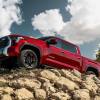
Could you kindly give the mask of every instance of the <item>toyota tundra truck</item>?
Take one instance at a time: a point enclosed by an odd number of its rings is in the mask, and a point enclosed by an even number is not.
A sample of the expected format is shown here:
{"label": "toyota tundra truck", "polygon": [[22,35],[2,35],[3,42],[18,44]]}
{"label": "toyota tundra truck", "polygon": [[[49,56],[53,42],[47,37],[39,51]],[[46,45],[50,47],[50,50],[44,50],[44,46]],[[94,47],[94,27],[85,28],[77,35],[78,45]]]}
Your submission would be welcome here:
{"label": "toyota tundra truck", "polygon": [[85,57],[81,56],[80,50],[78,46],[57,37],[50,36],[46,37],[42,37],[37,39],[33,37],[20,35],[18,34],[13,34],[11,35],[5,36],[1,38],[0,39],[0,66],[2,67],[8,65],[9,65],[9,67],[17,65],[21,67],[26,67],[24,68],[30,69],[35,68],[42,65],[45,66],[45,65],[50,66],[57,68],[64,69],[75,69],[81,72],[82,73],[94,74],[97,76],[99,76],[100,72],[100,63]]}

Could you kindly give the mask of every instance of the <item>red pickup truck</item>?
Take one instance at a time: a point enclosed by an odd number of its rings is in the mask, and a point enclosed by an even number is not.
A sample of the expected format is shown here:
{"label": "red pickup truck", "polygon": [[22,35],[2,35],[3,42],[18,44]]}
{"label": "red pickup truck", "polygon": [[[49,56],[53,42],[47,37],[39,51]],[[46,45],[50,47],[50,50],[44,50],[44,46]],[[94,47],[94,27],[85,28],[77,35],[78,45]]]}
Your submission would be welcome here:
{"label": "red pickup truck", "polygon": [[85,72],[89,74],[94,74],[97,76],[99,76],[100,70],[100,63],[97,62],[93,60],[86,58],[82,56],[81,55],[79,47],[71,43],[61,39],[57,37],[49,36],[51,37],[42,37],[37,39],[35,38],[21,35],[13,34],[15,35],[10,35],[0,38],[0,58],[1,66],[7,65],[6,64],[10,66],[14,64],[15,66],[15,63],[20,66],[23,67],[29,68],[29,69],[38,67],[40,65],[45,65],[52,66],[58,68],[75,69],[81,72]]}

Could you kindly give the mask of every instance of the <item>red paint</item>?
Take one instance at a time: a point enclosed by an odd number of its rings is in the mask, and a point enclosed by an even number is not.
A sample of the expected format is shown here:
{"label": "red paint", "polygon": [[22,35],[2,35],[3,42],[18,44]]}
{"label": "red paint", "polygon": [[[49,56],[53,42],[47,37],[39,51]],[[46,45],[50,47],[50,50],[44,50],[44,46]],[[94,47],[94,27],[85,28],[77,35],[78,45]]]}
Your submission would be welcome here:
{"label": "red paint", "polygon": [[[76,52],[75,52],[74,53],[68,50],[62,49],[64,48],[59,48],[52,44],[49,44],[45,41],[38,39],[26,36],[18,35],[8,35],[11,37],[22,37],[22,39],[21,39],[14,45],[9,47],[8,49],[8,53],[9,57],[12,56],[18,56],[20,54],[21,50],[22,47],[26,45],[30,45],[34,47],[39,49],[40,53],[40,64],[52,66],[58,68],[74,69],[76,69],[80,71],[81,72],[85,72],[89,66],[90,67],[95,68],[98,72],[99,74],[100,68],[100,63],[97,62],[87,58],[81,56],[80,50],[79,47],[73,44],[63,40],[59,38],[53,37],[49,37],[47,40],[50,38],[55,38],[56,40],[61,42],[63,46],[63,42],[66,45],[70,45],[70,46],[75,48],[75,50],[72,50],[74,51],[76,50]],[[54,39],[53,42],[55,42]]]}

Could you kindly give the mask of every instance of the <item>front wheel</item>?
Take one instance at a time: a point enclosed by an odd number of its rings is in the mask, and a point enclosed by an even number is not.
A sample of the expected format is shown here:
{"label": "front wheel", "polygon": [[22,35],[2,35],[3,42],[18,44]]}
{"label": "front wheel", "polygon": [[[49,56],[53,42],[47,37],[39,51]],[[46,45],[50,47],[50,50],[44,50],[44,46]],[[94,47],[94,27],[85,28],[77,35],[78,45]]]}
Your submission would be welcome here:
{"label": "front wheel", "polygon": [[18,61],[19,67],[24,67],[28,69],[36,68],[37,67],[39,62],[38,63],[38,58],[36,53],[32,50],[28,49],[24,49],[26,50],[22,50],[18,58]]}

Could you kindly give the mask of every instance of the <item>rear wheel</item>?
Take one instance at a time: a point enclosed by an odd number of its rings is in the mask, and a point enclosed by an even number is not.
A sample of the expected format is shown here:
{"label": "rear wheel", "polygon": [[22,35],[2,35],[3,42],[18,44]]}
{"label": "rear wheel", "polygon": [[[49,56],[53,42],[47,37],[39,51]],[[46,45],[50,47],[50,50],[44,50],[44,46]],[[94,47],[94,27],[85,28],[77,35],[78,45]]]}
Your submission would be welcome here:
{"label": "rear wheel", "polygon": [[86,75],[96,75],[96,73],[92,71],[88,71],[87,70]]}
{"label": "rear wheel", "polygon": [[19,57],[18,58],[18,63],[20,67],[24,67],[28,69],[36,68],[37,67],[39,62],[38,63],[38,58],[36,53],[32,50],[28,49],[24,49],[26,50],[22,50]]}

